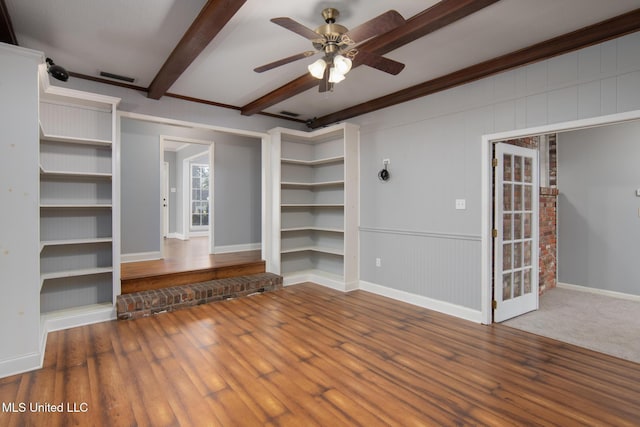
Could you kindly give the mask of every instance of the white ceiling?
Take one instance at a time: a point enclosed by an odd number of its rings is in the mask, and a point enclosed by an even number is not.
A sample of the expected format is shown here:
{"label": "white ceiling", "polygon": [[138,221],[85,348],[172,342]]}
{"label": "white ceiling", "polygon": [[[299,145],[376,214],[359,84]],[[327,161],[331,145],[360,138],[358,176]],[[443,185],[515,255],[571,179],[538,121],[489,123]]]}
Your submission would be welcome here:
{"label": "white ceiling", "polygon": [[[332,92],[320,93],[314,88],[264,110],[276,114],[283,110],[299,113],[303,119],[322,116],[420,83],[476,63],[552,38],[640,7],[640,0],[502,0],[478,12],[385,55],[407,65],[399,75],[393,76],[365,66],[354,68]],[[135,77],[134,85],[147,88],[206,0],[5,0],[20,46],[40,50],[70,71],[95,76],[101,71]],[[336,7],[341,13],[337,23],[352,28],[392,8],[408,19],[439,1],[435,0],[345,0],[339,1],[249,0],[172,86],[168,92],[240,107],[306,73],[307,65],[317,58],[308,58],[259,74],[252,71],[256,66],[311,49],[311,42],[269,21],[273,17],[287,16],[313,29],[322,24],[321,10],[326,6]]]}

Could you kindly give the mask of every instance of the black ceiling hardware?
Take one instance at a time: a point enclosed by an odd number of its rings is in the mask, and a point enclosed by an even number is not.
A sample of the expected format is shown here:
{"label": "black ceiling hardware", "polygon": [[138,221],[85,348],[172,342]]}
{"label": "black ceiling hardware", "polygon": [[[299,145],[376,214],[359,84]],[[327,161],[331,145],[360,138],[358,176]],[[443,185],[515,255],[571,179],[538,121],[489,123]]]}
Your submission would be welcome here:
{"label": "black ceiling hardware", "polygon": [[56,79],[65,82],[69,79],[69,75],[66,69],[61,66],[55,64],[51,58],[46,58],[46,62],[48,65],[47,72]]}

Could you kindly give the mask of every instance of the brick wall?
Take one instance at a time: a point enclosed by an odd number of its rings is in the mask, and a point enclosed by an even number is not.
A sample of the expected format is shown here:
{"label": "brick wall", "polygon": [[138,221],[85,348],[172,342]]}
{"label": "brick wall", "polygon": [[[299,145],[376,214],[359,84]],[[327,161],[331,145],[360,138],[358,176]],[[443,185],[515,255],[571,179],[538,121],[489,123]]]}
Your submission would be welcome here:
{"label": "brick wall", "polygon": [[541,295],[546,290],[555,287],[557,283],[557,202],[558,191],[557,188],[541,188],[539,198],[539,291]]}

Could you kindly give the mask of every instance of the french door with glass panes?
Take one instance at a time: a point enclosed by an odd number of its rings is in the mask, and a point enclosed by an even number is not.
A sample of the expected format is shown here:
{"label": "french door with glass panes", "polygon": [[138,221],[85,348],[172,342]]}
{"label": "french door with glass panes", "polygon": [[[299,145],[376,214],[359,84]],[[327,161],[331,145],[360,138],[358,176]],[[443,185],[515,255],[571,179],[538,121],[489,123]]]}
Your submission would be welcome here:
{"label": "french door with glass panes", "polygon": [[494,322],[500,322],[538,308],[538,151],[499,142],[495,147],[497,163],[495,169],[494,227],[496,231],[494,241]]}

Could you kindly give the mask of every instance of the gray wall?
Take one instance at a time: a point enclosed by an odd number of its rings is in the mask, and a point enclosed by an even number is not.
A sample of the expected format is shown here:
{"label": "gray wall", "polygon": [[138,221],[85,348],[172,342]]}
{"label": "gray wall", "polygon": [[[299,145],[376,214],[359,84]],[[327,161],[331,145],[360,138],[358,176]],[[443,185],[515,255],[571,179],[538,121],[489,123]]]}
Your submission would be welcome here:
{"label": "gray wall", "polygon": [[261,185],[261,144],[259,139],[220,134],[215,137],[214,192],[215,230],[215,241],[216,247],[229,245],[261,243],[261,202],[262,196]]}
{"label": "gray wall", "polygon": [[640,273],[636,269],[640,254],[640,197],[636,196],[636,189],[640,188],[640,121],[558,134],[558,187],[560,191],[558,202],[558,278],[560,282],[632,294],[640,295]]}
{"label": "gray wall", "polygon": [[[123,118],[121,122],[121,190],[122,254],[127,255],[160,251],[160,183],[159,136],[164,135],[214,141],[215,153],[214,175],[215,185],[214,191],[215,243],[219,246],[261,243],[261,139],[245,137],[202,129],[193,129],[134,120]],[[175,167],[175,188],[181,188],[181,160],[190,153],[184,150],[176,154]],[[181,214],[177,209],[175,232],[181,233]],[[181,201],[179,194],[173,206],[178,206]],[[202,151],[200,147],[194,145],[195,149]]]}
{"label": "gray wall", "polygon": [[160,170],[159,135],[153,132],[149,124],[123,119],[121,123],[121,253],[125,255],[160,251]]}
{"label": "gray wall", "polygon": [[[361,184],[360,278],[364,281],[472,310],[481,310],[481,139],[482,135],[640,109],[640,32],[510,71],[449,90],[355,118],[350,121],[360,124]],[[385,158],[390,158],[391,181],[382,184],[375,176]],[[457,198],[466,199],[466,210],[454,210]],[[375,257],[381,257],[382,267],[375,267]]]}

